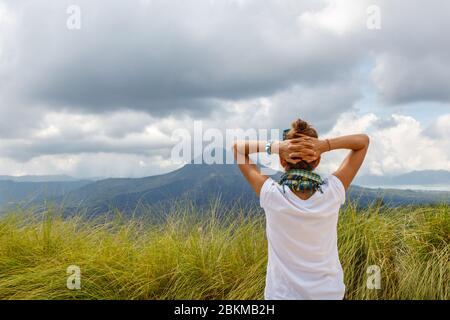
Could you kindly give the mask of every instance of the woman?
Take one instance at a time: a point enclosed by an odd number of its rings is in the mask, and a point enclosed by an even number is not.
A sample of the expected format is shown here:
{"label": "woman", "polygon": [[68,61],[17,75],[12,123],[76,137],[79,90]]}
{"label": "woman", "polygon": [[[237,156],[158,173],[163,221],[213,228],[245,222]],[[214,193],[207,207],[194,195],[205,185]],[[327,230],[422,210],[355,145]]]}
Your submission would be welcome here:
{"label": "woman", "polygon": [[[317,131],[304,121],[299,119],[293,122],[292,127],[284,132],[283,141],[272,142],[254,141],[237,141],[234,145],[234,153],[241,171],[260,199],[260,204],[266,214],[266,231],[268,242],[268,261],[266,278],[265,299],[343,299],[345,291],[342,268],[338,257],[337,238],[337,223],[340,206],[345,202],[345,193],[362,164],[368,149],[369,139],[365,134],[352,135],[323,140],[318,138]],[[248,157],[251,152],[279,153],[280,161],[286,172],[278,183],[261,173]],[[323,179],[313,171],[319,165],[322,153],[339,149],[349,149],[349,153],[338,169],[331,175]]]}

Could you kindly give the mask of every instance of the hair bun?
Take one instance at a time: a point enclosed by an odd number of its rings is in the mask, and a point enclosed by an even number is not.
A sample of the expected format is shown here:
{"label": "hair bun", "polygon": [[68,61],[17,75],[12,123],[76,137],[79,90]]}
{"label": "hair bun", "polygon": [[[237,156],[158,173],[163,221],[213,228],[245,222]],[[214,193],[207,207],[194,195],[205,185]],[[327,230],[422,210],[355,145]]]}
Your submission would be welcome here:
{"label": "hair bun", "polygon": [[292,123],[292,127],[295,131],[300,132],[304,131],[304,130],[308,129],[309,125],[307,122],[301,119],[297,119]]}

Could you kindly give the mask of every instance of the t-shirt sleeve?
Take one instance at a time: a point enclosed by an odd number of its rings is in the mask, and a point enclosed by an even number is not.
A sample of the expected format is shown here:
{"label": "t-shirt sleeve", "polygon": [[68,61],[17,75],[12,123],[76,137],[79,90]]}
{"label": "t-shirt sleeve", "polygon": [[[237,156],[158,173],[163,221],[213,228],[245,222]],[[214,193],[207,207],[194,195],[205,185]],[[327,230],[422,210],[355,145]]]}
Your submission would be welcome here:
{"label": "t-shirt sleeve", "polygon": [[260,191],[260,204],[261,208],[265,208],[270,201],[271,195],[272,193],[273,195],[273,190],[275,187],[275,182],[273,179],[269,178],[264,182],[264,183]]}
{"label": "t-shirt sleeve", "polygon": [[341,205],[345,203],[346,198],[346,194],[345,189],[340,179],[334,175],[330,175],[328,179],[329,181],[329,187],[337,200],[338,200]]}

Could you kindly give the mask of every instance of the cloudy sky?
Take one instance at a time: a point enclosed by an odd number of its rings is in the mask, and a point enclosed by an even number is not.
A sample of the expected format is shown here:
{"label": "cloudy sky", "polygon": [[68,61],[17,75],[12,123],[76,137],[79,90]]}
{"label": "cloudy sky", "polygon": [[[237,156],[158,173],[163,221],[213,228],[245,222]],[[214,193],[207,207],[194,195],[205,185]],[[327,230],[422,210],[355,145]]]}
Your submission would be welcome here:
{"label": "cloudy sky", "polygon": [[[372,143],[364,173],[387,175],[423,169],[450,169],[450,43],[448,39],[450,2],[445,0],[411,1],[319,0],[130,0],[125,1],[75,0],[0,0],[0,174],[18,175],[31,174],[66,174],[79,177],[120,176],[145,176],[173,170],[179,166],[171,161],[172,133],[179,128],[192,129],[194,120],[202,120],[204,128],[285,128],[297,116],[310,121],[324,137],[363,131],[370,134]],[[324,168],[331,171],[340,160],[341,154],[325,156]]]}

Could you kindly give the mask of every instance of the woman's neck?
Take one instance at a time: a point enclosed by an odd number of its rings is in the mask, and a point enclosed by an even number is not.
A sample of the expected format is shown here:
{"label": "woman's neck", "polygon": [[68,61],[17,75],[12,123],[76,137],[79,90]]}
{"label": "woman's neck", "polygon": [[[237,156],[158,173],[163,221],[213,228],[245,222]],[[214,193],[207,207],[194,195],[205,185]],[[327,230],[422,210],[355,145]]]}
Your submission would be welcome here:
{"label": "woman's neck", "polygon": [[305,200],[309,199],[312,195],[314,195],[315,192],[311,193],[309,190],[305,191],[295,191],[291,190],[296,196],[303,200]]}

